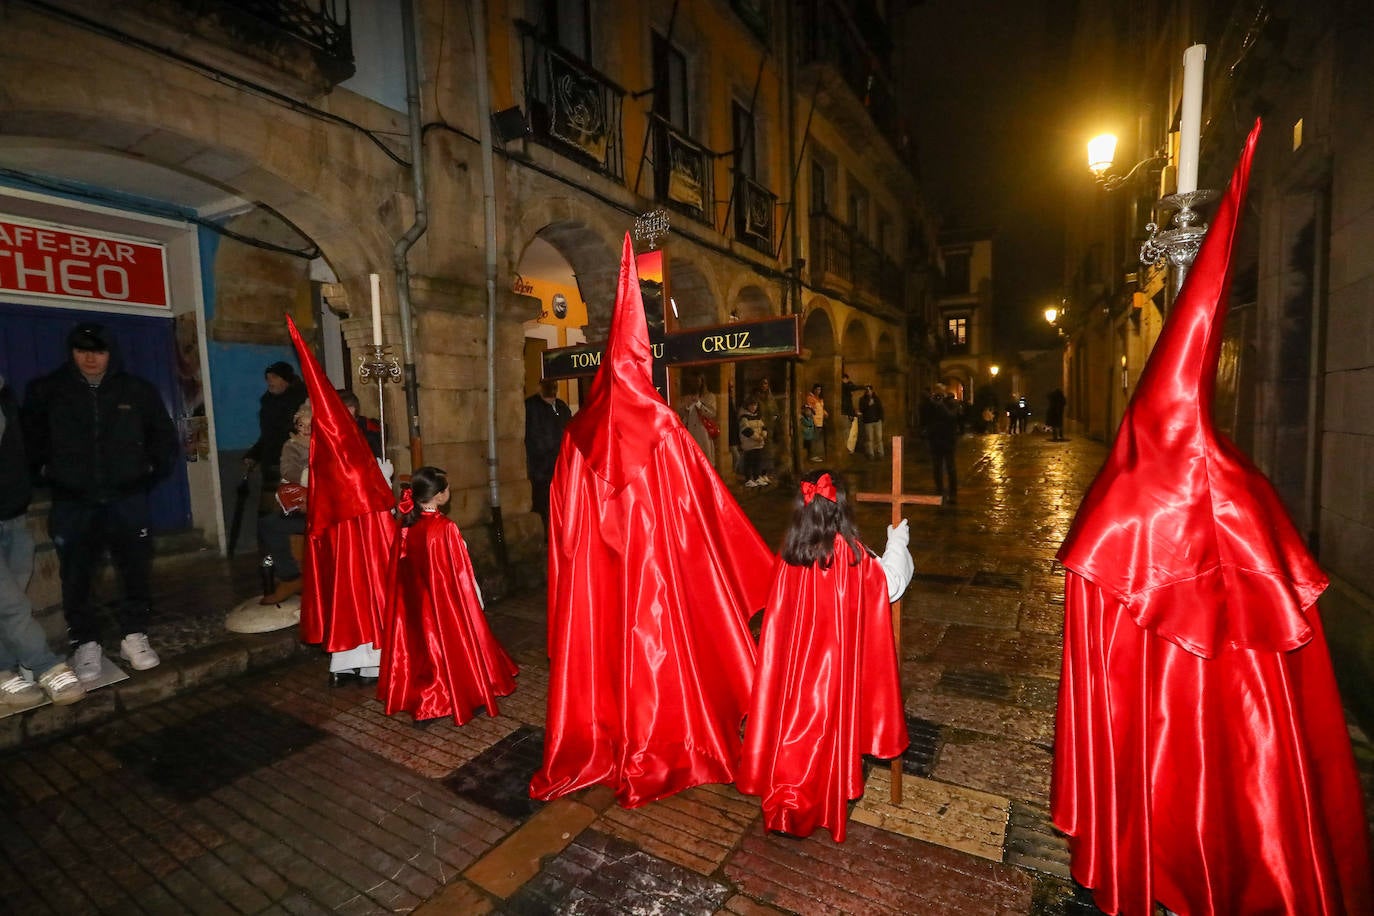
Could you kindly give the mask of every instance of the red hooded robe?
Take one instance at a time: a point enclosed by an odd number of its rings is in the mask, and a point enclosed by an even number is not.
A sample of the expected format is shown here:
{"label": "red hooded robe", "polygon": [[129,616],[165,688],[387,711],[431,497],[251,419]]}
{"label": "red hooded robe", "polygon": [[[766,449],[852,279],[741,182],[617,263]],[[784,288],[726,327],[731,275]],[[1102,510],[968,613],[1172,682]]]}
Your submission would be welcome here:
{"label": "red hooded robe", "polygon": [[836,534],[830,567],[791,565],[779,559],[763,622],[759,669],[745,733],[743,756],[737,781],[739,792],[761,796],[766,828],[805,837],[819,827],[828,829],[837,843],[845,840],[849,801],[864,794],[862,754],[888,759],[901,755],[909,743],[897,659],[887,578],[880,561],[864,547],[858,564],[848,544]]}
{"label": "red hooded robe", "polygon": [[1066,568],[1066,618],[1051,799],[1052,821],[1070,837],[1073,875],[1108,913],[1150,916],[1155,900],[1178,914],[1367,914],[1373,911],[1364,809],[1343,714],[1315,602],[1327,583],[1265,477],[1212,423],[1215,374],[1223,333],[1233,241],[1260,127],[1255,125],[1235,175],[1139,383],[1106,464],[1091,488],[1058,555]]}
{"label": "red hooded robe", "polygon": [[650,348],[631,244],[626,236],[610,339],[587,400],[568,426],[553,479],[550,504],[548,643],[551,666],[543,768],[532,778],[531,795],[549,800],[596,783],[612,786],[621,805],[631,808],[706,782],[732,783],[740,754],[740,726],[749,701],[756,655],[746,621],[765,603],[773,557],[677,415],[652,386]]}
{"label": "red hooded robe", "polygon": [[301,601],[300,639],[307,644],[321,643],[328,652],[346,651],[368,643],[380,646],[386,600],[387,569],[396,527],[390,511],[395,499],[359,427],[288,316],[289,331],[298,355],[312,408],[307,511],[307,525]]}

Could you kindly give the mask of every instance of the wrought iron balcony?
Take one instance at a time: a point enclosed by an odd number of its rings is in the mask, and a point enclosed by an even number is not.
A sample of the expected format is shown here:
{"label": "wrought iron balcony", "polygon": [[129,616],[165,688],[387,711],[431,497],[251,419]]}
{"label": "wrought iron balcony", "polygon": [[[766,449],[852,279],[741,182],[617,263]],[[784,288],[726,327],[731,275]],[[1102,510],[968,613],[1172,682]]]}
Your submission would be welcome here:
{"label": "wrought iron balcony", "polygon": [[659,116],[652,115],[654,138],[654,156],[655,190],[657,199],[671,207],[708,223],[713,223],[712,204],[712,186],[713,156],[706,148],[674,128]]}
{"label": "wrought iron balcony", "polygon": [[354,64],[350,25],[351,13],[348,0],[194,0],[180,0],[183,6],[216,16],[229,28],[239,32],[245,39],[279,37],[301,42],[313,48],[322,62],[327,61],[340,72],[347,71],[340,79],[346,79],[353,74]]}
{"label": "wrought iron balcony", "polygon": [[772,255],[774,243],[774,217],[776,206],[776,196],[762,185],[745,176],[736,174],[734,205],[735,209],[734,224],[735,238],[766,254]]}
{"label": "wrought iron balcony", "polygon": [[835,217],[825,212],[811,215],[810,233],[812,285],[824,286],[826,275],[848,282],[853,282],[852,235],[849,227]]}
{"label": "wrought iron balcony", "polygon": [[526,22],[516,22],[520,32],[525,101],[531,139],[602,173],[623,181],[624,173],[622,130],[622,112],[625,90],[584,61],[550,42],[532,25]]}

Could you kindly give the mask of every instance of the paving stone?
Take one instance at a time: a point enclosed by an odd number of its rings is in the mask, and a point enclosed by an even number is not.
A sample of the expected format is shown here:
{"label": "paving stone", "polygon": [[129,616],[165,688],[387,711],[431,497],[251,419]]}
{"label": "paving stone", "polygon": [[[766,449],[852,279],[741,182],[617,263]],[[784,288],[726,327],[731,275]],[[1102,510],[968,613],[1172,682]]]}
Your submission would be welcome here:
{"label": "paving stone", "polygon": [[543,763],[543,728],[523,725],[461,768],[442,782],[454,793],[475,803],[491,808],[516,821],[523,821],[543,806],[543,802],[531,798],[529,788],[531,778]]}
{"label": "paving stone", "polygon": [[902,757],[903,772],[923,777],[929,776],[938,758],[940,743],[940,724],[914,715],[906,714],[906,720],[910,742]]}
{"label": "paving stone", "polygon": [[[190,801],[257,768],[267,766],[284,756],[325,737],[324,733],[295,719],[252,704],[241,703],[207,713],[182,725],[173,727],[117,745],[112,750],[124,765],[141,773],[163,791],[173,794],[182,801]],[[253,735],[253,747],[225,740],[226,735]]]}
{"label": "paving stone", "polygon": [[596,824],[597,829],[630,842],[656,856],[705,875],[714,873],[748,828],[761,814],[757,800],[743,795],[730,786],[704,785],[691,788],[673,796],[632,809],[611,806]]}
{"label": "paving stone", "polygon": [[864,794],[851,813],[851,820],[994,861],[1002,862],[1011,802],[1007,798],[918,777],[905,777],[902,781],[902,801],[899,806],[890,803],[891,775],[886,768],[874,767],[867,777]]}
{"label": "paving stone", "polygon": [[939,760],[932,774],[936,779],[1020,800],[1044,801],[1048,799],[1052,756],[1049,749],[1022,742],[1002,739],[966,731],[947,729]]}
{"label": "paving stone", "polygon": [[1054,730],[1054,717],[1052,711],[1037,710],[998,701],[917,691],[909,691],[906,698],[907,709],[945,727],[1026,741],[1046,747],[1052,742]]}
{"label": "paving stone", "polygon": [[469,881],[496,897],[508,898],[541,870],[541,860],[546,856],[553,856],[567,847],[577,835],[596,819],[597,811],[570,799],[562,798],[549,803],[490,853],[470,867],[464,874]]}
{"label": "paving stone", "polygon": [[713,916],[731,895],[730,887],[664,860],[653,857],[628,842],[588,829],[560,855],[549,861],[543,870],[499,908],[498,913],[537,916],[558,912],[638,914],[667,913]]}
{"label": "paving stone", "polygon": [[1070,856],[1067,839],[1053,827],[1046,808],[1021,802],[1013,802],[1007,836],[1005,861],[1035,871],[1042,872],[1068,880]]}
{"label": "paving stone", "polygon": [[971,579],[968,585],[974,588],[1013,591],[1021,591],[1024,587],[1024,574],[1000,572],[981,568]]}
{"label": "paving stone", "polygon": [[727,862],[723,873],[746,896],[779,909],[799,913],[860,913],[875,916],[959,916],[1027,913],[1033,881],[1020,870],[859,823],[851,823],[845,844],[835,844],[824,831],[804,840],[781,838],[754,828]]}
{"label": "paving stone", "polygon": [[1020,599],[1016,597],[990,594],[974,603],[962,595],[928,595],[915,602],[917,615],[923,619],[954,624],[970,624],[982,627],[993,627],[1007,629],[1014,629],[1018,620]]}
{"label": "paving stone", "polygon": [[943,672],[937,687],[937,691],[956,695],[997,700],[1005,700],[1012,689],[1008,677],[1004,673],[973,669],[952,669],[946,668]]}

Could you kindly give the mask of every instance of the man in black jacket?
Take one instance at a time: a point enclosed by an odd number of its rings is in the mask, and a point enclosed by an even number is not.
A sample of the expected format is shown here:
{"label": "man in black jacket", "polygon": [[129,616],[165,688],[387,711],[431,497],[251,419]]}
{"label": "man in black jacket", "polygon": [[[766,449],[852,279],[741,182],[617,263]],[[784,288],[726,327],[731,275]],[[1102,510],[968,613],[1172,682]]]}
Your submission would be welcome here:
{"label": "man in black jacket", "polygon": [[151,597],[152,542],[149,527],[148,492],[156,482],[171,473],[177,442],[175,428],[154,385],[123,370],[109,334],[101,324],[87,322],[77,325],[68,336],[71,359],[53,373],[30,384],[23,411],[30,461],[39,481],[52,487],[52,507],[49,528],[58,556],[64,610],[74,649],[72,666],[80,679],[89,682],[99,678],[102,664],[101,627],[90,604],[91,579],[107,548],[123,582],[125,597],[117,613],[123,634],[119,654],[138,671],[156,666],[160,660],[148,643],[146,629]]}

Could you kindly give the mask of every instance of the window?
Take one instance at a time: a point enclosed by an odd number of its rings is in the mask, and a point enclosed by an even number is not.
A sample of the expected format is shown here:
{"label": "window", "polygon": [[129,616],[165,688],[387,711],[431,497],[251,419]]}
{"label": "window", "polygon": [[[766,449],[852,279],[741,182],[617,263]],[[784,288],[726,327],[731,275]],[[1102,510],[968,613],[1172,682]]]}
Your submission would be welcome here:
{"label": "window", "polygon": [[813,214],[823,214],[829,212],[828,177],[824,165],[813,159],[811,169],[811,206]]}
{"label": "window", "polygon": [[753,113],[737,101],[732,103],[732,139],[735,156],[735,167],[737,174],[752,180],[757,180],[755,141],[756,128]]}
{"label": "window", "polygon": [[946,294],[959,295],[971,292],[970,269],[970,251],[965,250],[947,251],[944,256],[945,268],[945,279],[944,290]]}
{"label": "window", "polygon": [[952,351],[968,347],[967,330],[968,317],[964,316],[946,318],[946,340],[948,349]]}
{"label": "window", "polygon": [[551,42],[584,61],[591,61],[591,21],[589,13],[589,0],[542,0],[541,19],[540,23]]}
{"label": "window", "polygon": [[859,236],[865,239],[869,237],[869,200],[866,192],[860,188],[851,191],[849,198],[849,221],[852,228],[857,232]]}
{"label": "window", "polygon": [[685,134],[689,132],[687,61],[682,51],[673,45],[663,36],[655,32],[653,38],[654,113],[677,130]]}

